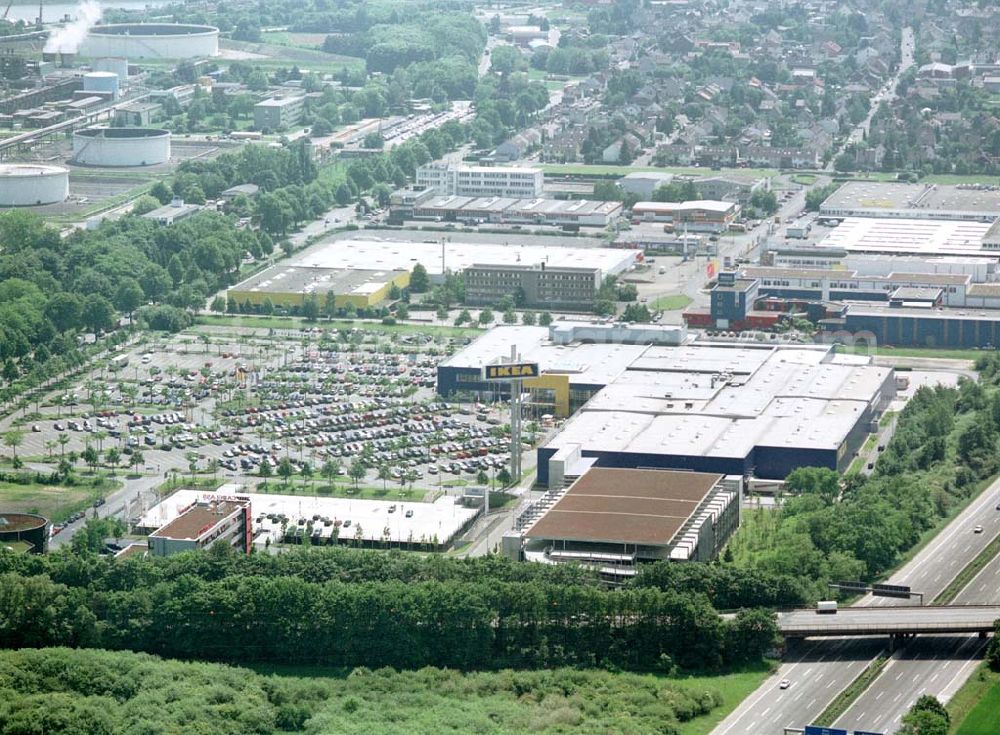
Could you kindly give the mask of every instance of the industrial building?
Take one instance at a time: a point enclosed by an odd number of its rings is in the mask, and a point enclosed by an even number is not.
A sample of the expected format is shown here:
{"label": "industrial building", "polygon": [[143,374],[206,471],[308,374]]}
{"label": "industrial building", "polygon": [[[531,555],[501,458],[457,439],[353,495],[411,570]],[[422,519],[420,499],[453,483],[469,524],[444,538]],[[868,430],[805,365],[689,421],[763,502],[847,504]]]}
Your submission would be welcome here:
{"label": "industrial building", "polygon": [[106,128],[96,127],[77,130],[73,132],[73,162],[78,164],[102,167],[136,167],[163,164],[169,161],[171,153],[171,132],[167,130],[131,127]]}
{"label": "industrial building", "polygon": [[222,543],[240,552],[249,554],[252,548],[253,534],[251,503],[248,497],[236,497],[207,495],[180,512],[177,517],[153,531],[148,537],[148,552],[154,556],[167,556],[188,551],[204,549],[216,543]]}
{"label": "industrial building", "polygon": [[742,477],[705,473],[647,469],[608,469],[595,467],[588,470],[568,487],[553,489],[518,522],[523,528],[518,539],[504,538],[504,552],[516,559],[549,563],[575,563],[597,568],[606,577],[626,577],[635,575],[639,563],[654,561],[711,561],[739,526]]}
{"label": "industrial building", "polygon": [[844,471],[896,393],[893,369],[873,366],[867,357],[837,354],[831,345],[794,345],[753,342],[725,343],[690,341],[675,345],[650,345],[625,337],[626,344],[554,343],[544,328],[518,327],[494,329],[438,366],[438,391],[443,395],[500,392],[499,386],[482,382],[481,367],[509,355],[513,344],[524,361],[539,363],[540,377],[523,382],[529,396],[528,411],[574,416],[538,452],[538,482],[551,488],[561,487],[593,466],[612,468],[674,469],[780,480],[798,466],[821,466]]}
{"label": "industrial building", "polygon": [[432,503],[290,495],[245,493],[239,485],[224,485],[213,495],[183,488],[149,511],[139,522],[140,529],[168,528],[179,515],[178,511],[199,503],[224,502],[233,496],[240,502],[247,502],[254,512],[250,522],[252,545],[263,553],[268,546],[288,539],[291,543],[300,542],[307,534],[313,545],[337,544],[445,550],[456,536],[469,526],[481,511],[463,504],[459,497],[444,495]]}
{"label": "industrial building", "polygon": [[733,202],[710,200],[694,200],[685,202],[637,202],[632,209],[633,217],[640,220],[672,223],[675,229],[687,229],[691,231],[724,232],[734,222],[740,211],[739,205]]}
{"label": "industrial building", "polygon": [[845,183],[822,203],[819,212],[820,218],[839,219],[854,217],[888,219],[977,221],[991,223],[1000,217],[1000,187],[993,185],[954,185],[871,182],[852,181]]}
{"label": "industrial building", "polygon": [[90,30],[80,45],[79,54],[85,57],[115,57],[131,59],[187,59],[218,56],[219,29],[211,26],[162,23],[123,23],[119,24],[100,24]]}
{"label": "industrial building", "polygon": [[267,298],[273,306],[286,308],[301,307],[307,298],[315,295],[321,308],[325,305],[330,293],[334,295],[335,307],[339,309],[350,307],[357,309],[368,308],[380,305],[388,298],[393,287],[404,288],[409,285],[410,272],[406,270],[376,270],[302,267],[298,266],[275,265],[231,287],[226,296],[235,300],[239,304],[249,303],[259,307]]}
{"label": "industrial building", "polygon": [[39,554],[47,553],[51,527],[49,521],[42,516],[28,513],[0,513],[0,549],[8,548],[15,551]]}
{"label": "industrial building", "polygon": [[430,163],[416,168],[416,187],[432,189],[433,194],[441,196],[484,197],[493,197],[519,199],[536,199],[542,197],[544,180],[543,171],[538,168],[468,166],[443,163]]}
{"label": "industrial building", "polygon": [[938,219],[851,217],[845,219],[818,243],[817,248],[856,253],[934,257],[956,256],[965,257],[1000,257],[1000,253],[988,247],[984,239],[991,228],[993,220]]}
{"label": "industrial building", "polygon": [[942,292],[943,305],[961,307],[966,306],[967,293],[972,284],[972,276],[961,274],[891,273],[885,276],[877,275],[863,275],[853,271],[843,270],[801,269],[756,266],[743,266],[738,269],[739,279],[756,281],[758,296],[775,296],[780,298],[825,301],[860,301],[887,302],[892,294],[899,288],[932,288]]}
{"label": "industrial building", "polygon": [[63,167],[37,164],[0,164],[0,207],[33,206],[57,203],[65,201],[69,194],[69,170]]}
{"label": "industrial building", "polygon": [[457,221],[473,224],[489,223],[504,224],[530,224],[534,225],[606,227],[622,213],[621,202],[613,202],[586,200],[518,199],[506,197],[473,197],[452,195],[434,196],[426,188],[423,194],[414,192],[409,198],[401,194],[397,199],[401,204],[393,209],[393,217],[400,220],[409,218],[444,221]]}
{"label": "industrial building", "polygon": [[[326,247],[306,253],[281,270],[289,270],[288,282],[296,285],[289,292],[296,293],[323,278],[338,279],[337,273],[370,273],[387,284],[400,273],[409,274],[418,262],[425,267],[432,283],[442,283],[446,272],[462,274],[467,281],[466,297],[474,304],[493,305],[506,295],[516,295],[521,288],[526,305],[556,308],[591,309],[596,288],[606,276],[623,274],[633,267],[641,253],[616,249],[498,244],[474,244],[443,241],[422,243],[373,240],[348,240],[329,243]],[[374,297],[385,296],[373,285],[367,285]],[[248,292],[245,283],[231,289],[241,294]],[[258,277],[270,279],[277,270],[269,269]],[[257,294],[250,301],[264,297]],[[401,276],[395,285],[402,284]]]}
{"label": "industrial building", "polygon": [[142,215],[143,218],[154,221],[163,226],[169,226],[177,222],[192,216],[201,210],[201,205],[189,204],[178,198],[176,198],[169,203]]}
{"label": "industrial building", "polygon": [[[938,308],[930,298],[915,299],[911,297],[891,300],[888,304],[874,304],[855,302],[844,304],[839,316],[823,320],[820,324],[833,337],[848,336],[856,342],[864,342],[873,347],[881,346],[970,349],[996,349],[1000,344],[1000,310]],[[1000,299],[1000,293],[995,293],[993,299]]]}
{"label": "industrial building", "polygon": [[259,130],[278,131],[297,124],[301,118],[304,109],[305,97],[301,95],[294,95],[290,96],[276,97],[263,100],[254,106],[254,126]]}
{"label": "industrial building", "polygon": [[524,306],[542,306],[555,309],[592,311],[602,279],[602,271],[595,267],[548,267],[543,261],[536,264],[475,264],[464,271],[465,291],[465,303],[474,306],[493,306],[506,296],[518,293]]}

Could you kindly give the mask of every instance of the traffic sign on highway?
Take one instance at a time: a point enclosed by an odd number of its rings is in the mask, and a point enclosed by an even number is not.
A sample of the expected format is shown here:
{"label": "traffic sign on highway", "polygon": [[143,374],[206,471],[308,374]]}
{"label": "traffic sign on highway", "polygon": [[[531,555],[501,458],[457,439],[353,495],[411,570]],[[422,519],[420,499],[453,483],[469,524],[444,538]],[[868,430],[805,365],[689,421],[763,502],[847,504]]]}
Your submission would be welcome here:
{"label": "traffic sign on highway", "polygon": [[807,725],[805,729],[804,735],[848,735],[848,731],[845,729],[823,727],[812,725]]}
{"label": "traffic sign on highway", "polygon": [[881,733],[865,731],[855,730],[853,735],[884,735],[884,733]]}
{"label": "traffic sign on highway", "polygon": [[850,591],[862,593],[867,592],[868,586],[866,583],[859,581],[841,581],[834,584],[843,591]]}
{"label": "traffic sign on highway", "polygon": [[884,584],[872,584],[872,594],[876,596],[891,597],[909,599],[911,595],[911,588],[908,586]]}

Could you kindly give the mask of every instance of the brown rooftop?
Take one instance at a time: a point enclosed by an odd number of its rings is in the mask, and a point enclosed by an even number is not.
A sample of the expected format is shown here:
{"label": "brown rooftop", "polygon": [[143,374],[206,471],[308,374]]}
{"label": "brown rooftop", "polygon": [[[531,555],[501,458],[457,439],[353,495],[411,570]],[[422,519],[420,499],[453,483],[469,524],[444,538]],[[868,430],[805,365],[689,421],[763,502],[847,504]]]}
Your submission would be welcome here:
{"label": "brown rooftop", "polygon": [[576,481],[561,499],[524,533],[527,538],[561,539],[573,541],[659,545],[667,545],[721,478],[719,474],[673,471],[593,468]]}
{"label": "brown rooftop", "polygon": [[244,503],[229,501],[220,501],[207,504],[198,503],[164,526],[158,529],[149,536],[163,537],[175,539],[196,539],[239,509],[243,507]]}

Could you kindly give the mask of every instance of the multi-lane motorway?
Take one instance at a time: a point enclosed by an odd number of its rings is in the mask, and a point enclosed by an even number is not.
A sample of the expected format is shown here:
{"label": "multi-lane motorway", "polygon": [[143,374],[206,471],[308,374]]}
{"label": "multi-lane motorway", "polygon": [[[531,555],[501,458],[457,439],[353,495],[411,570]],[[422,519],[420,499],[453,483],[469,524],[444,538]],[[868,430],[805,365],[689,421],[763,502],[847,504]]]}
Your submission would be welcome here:
{"label": "multi-lane motorway", "polygon": [[[776,673],[713,730],[714,735],[782,735],[785,727],[800,727],[811,723],[841,691],[849,685],[888,644],[887,638],[836,639],[809,639],[795,647]],[[921,692],[948,698],[964,681],[975,665],[980,640],[975,636],[961,636],[947,640],[937,636],[918,637],[894,655],[880,677],[837,722],[837,726],[889,733]],[[1000,480],[994,483],[888,581],[925,593],[925,603],[941,592],[965,565],[977,556],[1000,531]],[[1000,581],[1000,561],[995,560],[960,593],[956,603],[999,603],[1000,591],[992,580]],[[911,604],[905,600],[866,597],[858,602],[862,605]],[[779,689],[778,682],[786,678],[792,683],[786,690]],[[976,525],[983,525],[984,533],[973,533]]]}

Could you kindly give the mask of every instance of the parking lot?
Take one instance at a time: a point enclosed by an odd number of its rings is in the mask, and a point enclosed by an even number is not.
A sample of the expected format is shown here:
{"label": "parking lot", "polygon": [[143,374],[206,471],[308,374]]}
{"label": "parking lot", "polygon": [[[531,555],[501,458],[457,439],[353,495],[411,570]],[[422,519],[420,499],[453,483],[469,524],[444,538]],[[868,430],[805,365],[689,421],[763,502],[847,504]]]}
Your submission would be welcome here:
{"label": "parking lot", "polygon": [[412,489],[414,498],[481,483],[483,472],[492,484],[509,463],[508,415],[506,407],[447,404],[435,397],[436,363],[465,342],[464,338],[413,332],[391,334],[374,328],[325,331],[319,327],[308,331],[200,328],[161,342],[139,345],[94,368],[76,387],[50,399],[25,435],[19,454],[32,461],[53,461],[91,446],[105,457],[112,446],[120,451],[115,465],[163,475],[175,471],[261,482],[270,478],[273,487],[283,480],[303,493],[353,494],[387,489],[390,484]]}

